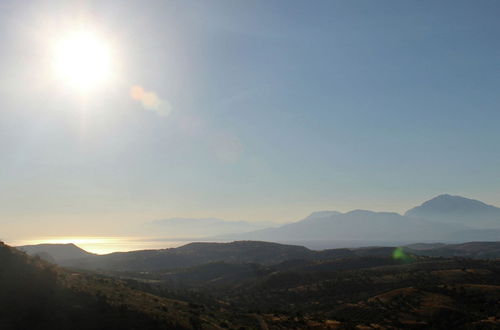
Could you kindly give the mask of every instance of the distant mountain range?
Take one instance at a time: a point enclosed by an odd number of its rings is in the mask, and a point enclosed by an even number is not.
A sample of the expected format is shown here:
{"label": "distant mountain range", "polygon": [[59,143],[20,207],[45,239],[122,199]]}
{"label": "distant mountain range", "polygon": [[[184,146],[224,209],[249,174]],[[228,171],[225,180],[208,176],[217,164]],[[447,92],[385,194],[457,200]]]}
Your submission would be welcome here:
{"label": "distant mountain range", "polygon": [[376,245],[398,245],[422,242],[460,242],[478,240],[500,240],[500,208],[472,199],[444,194],[433,198],[409,210],[403,215],[392,212],[375,212],[367,210],[355,210],[344,213],[333,211],[318,211],[299,221],[280,225],[272,222],[257,222],[231,221],[215,218],[171,218],[158,220],[143,224],[134,229],[134,235],[141,235],[177,239],[182,238],[187,241],[218,241],[255,240],[304,245],[314,249]]}
{"label": "distant mountain range", "polygon": [[445,195],[440,195],[410,210],[403,215],[389,212],[376,212],[364,210],[356,210],[345,213],[333,211],[323,211],[314,213],[302,220],[294,223],[286,224],[276,228],[269,228],[241,234],[229,235],[219,235],[218,239],[239,240],[259,240],[301,244],[314,248],[318,246],[318,242],[324,242],[319,246],[328,247],[338,246],[342,242],[352,247],[354,241],[359,246],[368,244],[403,244],[440,241],[449,242],[460,242],[474,240],[500,240],[500,208],[485,204],[479,201],[457,196]]}
{"label": "distant mountain range", "polygon": [[175,238],[196,238],[217,235],[231,234],[247,232],[275,226],[277,224],[270,222],[257,222],[231,221],[215,218],[169,218],[167,219],[162,219],[143,224],[140,230],[143,230],[147,234],[159,235],[164,237]]}
{"label": "distant mountain range", "polygon": [[[260,226],[245,222],[234,222],[211,218],[201,219],[174,218],[156,221],[149,224],[157,235],[172,236],[184,235],[193,237],[203,235],[205,241],[264,241],[298,245],[317,250],[342,247],[347,248],[367,246],[399,246],[417,243],[458,243],[472,241],[500,241],[500,208],[485,204],[479,201],[457,196],[440,195],[408,211],[403,215],[391,212],[376,212],[364,210],[356,210],[345,213],[330,211],[315,212],[302,220],[277,227],[254,230]],[[108,267],[120,269],[128,269],[129,265],[134,263],[138,267],[153,265],[157,268],[183,267],[198,264],[199,260],[257,262],[264,264],[278,260],[301,258],[311,253],[301,248],[283,250],[276,245],[270,245],[260,255],[255,252],[263,247],[258,244],[254,251],[251,243],[233,243],[227,246],[235,248],[219,255],[213,254],[221,246],[227,249],[226,245],[198,245],[194,243],[177,249],[138,251],[126,253],[115,253],[103,256],[95,256],[71,244],[62,246],[45,245],[20,247],[31,255],[38,254],[46,260],[60,264],[90,268]],[[206,247],[208,255],[201,253]],[[249,249],[238,252],[243,247]],[[236,253],[243,253],[242,257]]]}
{"label": "distant mountain range", "polygon": [[463,226],[444,224],[423,219],[417,219],[400,215],[396,213],[382,212],[375,212],[363,210],[355,210],[344,214],[336,212],[324,213],[320,217],[315,214],[298,222],[284,225],[280,227],[261,230],[234,236],[238,239],[244,239],[289,242],[312,241],[316,240],[327,241],[363,241],[398,242],[438,240],[449,234],[450,230],[457,231],[467,229]]}

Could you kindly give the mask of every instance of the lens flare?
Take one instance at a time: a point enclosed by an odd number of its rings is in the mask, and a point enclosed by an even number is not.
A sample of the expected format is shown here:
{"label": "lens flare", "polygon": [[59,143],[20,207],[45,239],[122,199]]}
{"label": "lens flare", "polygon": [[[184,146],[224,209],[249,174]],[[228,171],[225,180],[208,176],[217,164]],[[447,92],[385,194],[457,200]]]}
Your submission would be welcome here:
{"label": "lens flare", "polygon": [[403,247],[396,247],[392,254],[393,258],[394,259],[403,262],[410,262],[413,260],[411,256],[406,253]]}
{"label": "lens flare", "polygon": [[170,104],[167,100],[162,99],[154,92],[145,90],[142,86],[135,85],[130,88],[130,97],[136,101],[140,102],[144,108],[155,112],[161,116],[168,116],[170,113],[172,108]]}

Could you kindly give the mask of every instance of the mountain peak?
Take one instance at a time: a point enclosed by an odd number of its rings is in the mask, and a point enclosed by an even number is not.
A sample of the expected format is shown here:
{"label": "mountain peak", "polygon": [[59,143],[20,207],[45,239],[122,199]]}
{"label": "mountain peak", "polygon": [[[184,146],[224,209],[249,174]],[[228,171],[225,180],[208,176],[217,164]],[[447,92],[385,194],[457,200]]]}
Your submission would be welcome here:
{"label": "mountain peak", "polygon": [[365,216],[373,215],[377,213],[375,212],[370,210],[356,209],[351,211],[350,211],[345,214],[348,215]]}
{"label": "mountain peak", "polygon": [[426,202],[437,201],[470,201],[479,203],[484,204],[484,203],[477,200],[472,199],[457,195],[446,194],[442,194],[433,198]]}
{"label": "mountain peak", "polygon": [[310,214],[306,219],[315,219],[327,217],[336,216],[342,214],[342,213],[335,211],[323,210],[325,211],[317,211]]}
{"label": "mountain peak", "polygon": [[474,211],[480,209],[491,209],[496,207],[486,204],[480,201],[459,196],[447,194],[443,194],[437,196],[406,212],[406,215],[411,215],[417,211],[427,210],[428,211],[435,211],[439,210],[444,211],[464,212],[469,212]]}
{"label": "mountain peak", "polygon": [[460,196],[456,196],[448,194],[442,194],[422,203],[422,204],[409,210],[404,214],[407,216],[430,219],[442,222],[447,222],[460,223],[467,226],[485,228],[491,228],[500,226],[500,208],[495,207],[484,203],[478,200],[471,199]]}

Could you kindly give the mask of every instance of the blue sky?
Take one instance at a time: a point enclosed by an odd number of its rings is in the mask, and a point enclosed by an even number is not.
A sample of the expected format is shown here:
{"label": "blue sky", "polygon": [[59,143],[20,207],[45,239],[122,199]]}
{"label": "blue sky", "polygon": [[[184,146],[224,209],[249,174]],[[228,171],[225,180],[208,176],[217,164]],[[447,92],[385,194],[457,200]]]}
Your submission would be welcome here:
{"label": "blue sky", "polygon": [[[15,235],[28,235],[29,230],[65,235],[109,233],[113,228],[169,217],[217,217],[233,220],[293,222],[316,210],[331,209],[345,211],[356,208],[403,211],[441,193],[459,194],[500,206],[499,58],[499,1],[452,1],[82,1],[77,5],[62,1],[3,1],[0,7],[0,154],[0,221]],[[71,26],[72,20],[81,21],[104,34],[113,46],[119,76],[113,83],[93,92],[85,100],[48,77],[46,30],[58,22]],[[172,109],[167,117],[145,108],[129,97],[129,88],[136,84],[154,92]]]}

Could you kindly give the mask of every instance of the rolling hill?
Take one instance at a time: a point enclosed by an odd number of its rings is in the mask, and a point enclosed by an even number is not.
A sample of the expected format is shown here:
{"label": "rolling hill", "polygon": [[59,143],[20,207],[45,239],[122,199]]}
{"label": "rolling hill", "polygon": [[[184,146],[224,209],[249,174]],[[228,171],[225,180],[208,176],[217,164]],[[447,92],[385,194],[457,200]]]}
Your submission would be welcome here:
{"label": "rolling hill", "polygon": [[195,266],[211,262],[231,262],[235,263],[252,262],[263,264],[271,264],[292,259],[310,258],[315,253],[305,247],[265,242],[241,241],[229,243],[192,243],[176,248],[157,250],[148,250],[112,253],[105,255],[98,255],[61,262],[61,265],[87,269],[91,269],[131,271],[147,271]]}
{"label": "rolling hill", "polygon": [[[113,253],[105,255],[88,255],[82,258],[60,260],[58,264],[62,266],[89,270],[112,271],[138,271],[147,272],[192,267],[210,263],[244,264],[249,263],[264,265],[274,265],[284,262],[300,260],[325,260],[342,259],[354,257],[392,257],[397,246],[374,246],[370,247],[329,249],[317,251],[300,246],[257,241],[236,241],[229,243],[192,243],[176,248],[156,250],[147,250]],[[500,258],[500,242],[471,242],[460,244],[415,244],[404,247],[407,252],[416,255],[439,257],[496,258]],[[65,245],[60,245],[63,249],[68,247]],[[32,249],[40,254],[40,250]]]}
{"label": "rolling hill", "polygon": [[[28,245],[16,247],[20,250],[30,255],[34,256],[38,255],[42,258],[48,261],[52,261],[56,263],[61,263],[67,260],[89,257],[93,256],[94,254],[87,252],[74,244],[70,243],[68,244],[48,244]],[[51,257],[49,259],[47,255]]]}
{"label": "rolling hill", "polygon": [[468,242],[466,243],[445,245],[426,249],[413,249],[409,246],[408,251],[411,253],[421,255],[439,257],[456,257],[480,259],[495,259],[500,258],[500,242]]}
{"label": "rolling hill", "polygon": [[176,288],[180,293],[188,291],[198,298],[211,299],[258,316],[262,324],[261,328],[278,329],[493,329],[500,327],[499,301],[500,297],[500,263],[496,260],[453,259],[410,256],[404,260],[382,256],[354,256],[336,259],[312,260],[292,260],[273,265],[213,263],[182,269],[147,273],[126,273],[121,275],[154,282],[153,292]]}

